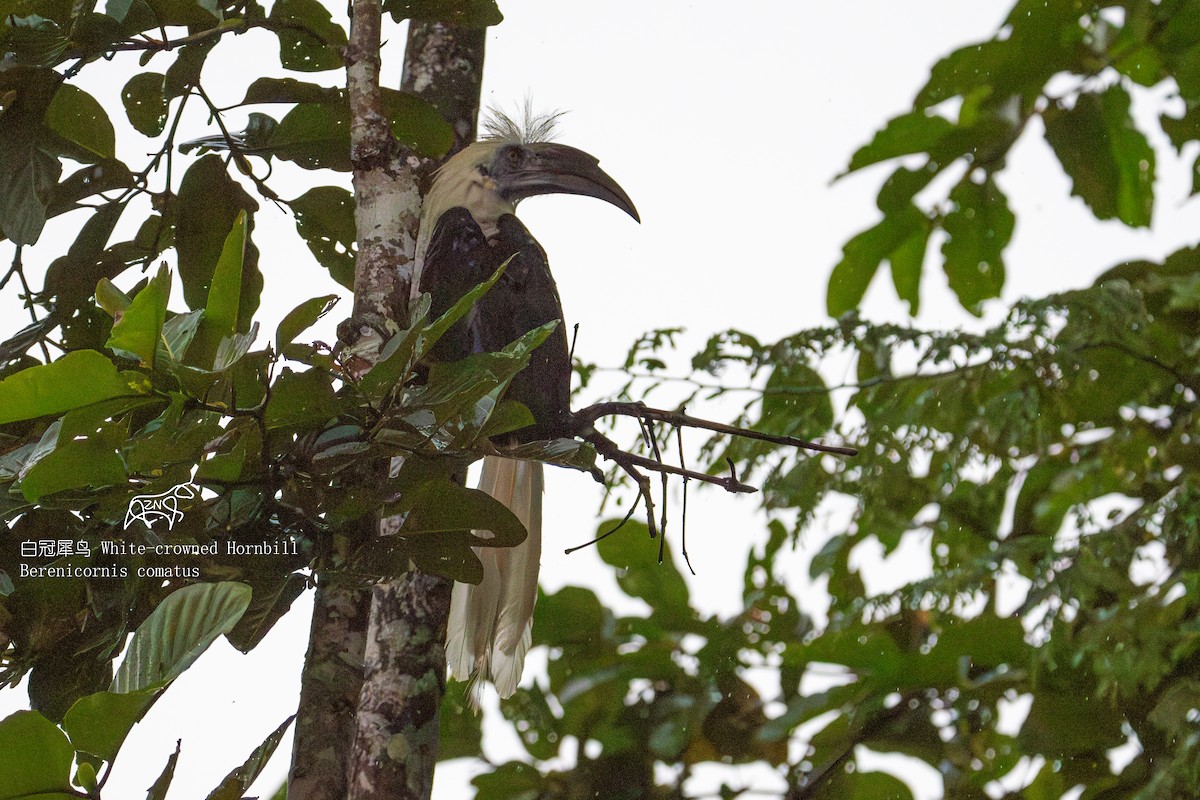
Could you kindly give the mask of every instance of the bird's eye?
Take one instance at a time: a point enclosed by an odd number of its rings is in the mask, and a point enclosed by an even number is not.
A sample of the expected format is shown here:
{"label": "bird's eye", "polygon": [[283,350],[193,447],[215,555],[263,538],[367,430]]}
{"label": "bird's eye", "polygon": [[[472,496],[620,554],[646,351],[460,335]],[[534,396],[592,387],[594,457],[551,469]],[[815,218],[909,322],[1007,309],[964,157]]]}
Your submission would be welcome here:
{"label": "bird's eye", "polygon": [[504,157],[509,167],[520,167],[524,160],[524,154],[520,147],[514,147],[507,150]]}

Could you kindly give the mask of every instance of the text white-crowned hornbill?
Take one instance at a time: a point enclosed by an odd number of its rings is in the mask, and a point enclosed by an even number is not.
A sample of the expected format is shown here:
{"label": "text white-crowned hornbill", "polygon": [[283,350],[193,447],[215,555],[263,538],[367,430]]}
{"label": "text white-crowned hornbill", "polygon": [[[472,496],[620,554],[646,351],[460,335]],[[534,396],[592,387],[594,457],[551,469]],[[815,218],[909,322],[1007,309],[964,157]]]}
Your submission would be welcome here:
{"label": "text white-crowned hornbill", "polygon": [[[514,214],[518,202],[534,195],[564,193],[590,196],[609,202],[640,221],[634,205],[621,187],[598,166],[598,160],[583,151],[548,141],[554,117],[527,120],[522,127],[500,114],[487,127],[488,135],[450,158],[438,171],[423,204],[416,260],[418,288],[431,296],[431,315],[436,318],[508,260],[505,272],[462,322],[446,333],[431,355],[439,361],[454,361],[474,352],[497,352],[527,332],[556,319],[560,325],[533,353],[527,367],[513,379],[504,396],[529,408],[535,424],[504,437],[511,442],[555,438],[569,415],[571,367],[561,302],[543,249]],[[527,528],[528,538],[516,548],[476,548],[485,569],[480,585],[455,584],[445,645],[451,676],[461,680],[489,679],[503,698],[515,692],[530,642],[541,549],[543,471],[541,463],[486,456],[479,487],[508,506]],[[471,700],[478,705],[477,690]]]}

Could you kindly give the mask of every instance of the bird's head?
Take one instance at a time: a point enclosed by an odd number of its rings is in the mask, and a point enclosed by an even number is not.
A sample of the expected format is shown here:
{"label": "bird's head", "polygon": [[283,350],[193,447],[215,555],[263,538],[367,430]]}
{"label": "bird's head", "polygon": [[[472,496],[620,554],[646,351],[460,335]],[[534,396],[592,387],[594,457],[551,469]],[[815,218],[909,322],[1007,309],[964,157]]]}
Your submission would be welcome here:
{"label": "bird's head", "polygon": [[640,222],[640,218],[632,201],[619,184],[599,167],[598,159],[579,149],[546,140],[551,133],[556,116],[528,118],[520,126],[501,114],[486,123],[488,135],[450,158],[439,170],[424,203],[422,218],[433,224],[447,210],[459,206],[466,207],[487,235],[491,236],[500,215],[513,212],[520,201],[536,195],[559,193],[595,197],[616,206]]}

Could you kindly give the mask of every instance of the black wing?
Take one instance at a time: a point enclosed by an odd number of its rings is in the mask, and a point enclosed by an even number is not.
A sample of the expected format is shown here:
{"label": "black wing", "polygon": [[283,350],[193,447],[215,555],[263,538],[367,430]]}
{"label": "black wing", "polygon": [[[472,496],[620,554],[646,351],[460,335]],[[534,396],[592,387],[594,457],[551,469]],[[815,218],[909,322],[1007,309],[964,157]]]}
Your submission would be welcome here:
{"label": "black wing", "polygon": [[531,410],[536,425],[513,434],[520,441],[558,436],[569,409],[571,367],[560,299],[543,250],[517,217],[503,214],[498,221],[498,234],[488,242],[466,208],[455,208],[441,215],[426,252],[420,289],[431,294],[431,313],[435,316],[449,309],[465,293],[493,274],[511,256],[503,277],[478,302],[470,314],[443,337],[432,355],[443,361],[457,360],[473,352],[497,352],[532,330],[553,320],[560,324],[532,354],[528,366],[513,379],[505,397],[521,403]]}
{"label": "black wing", "polygon": [[[447,311],[468,292],[492,274],[496,267],[488,267],[493,256],[480,227],[466,208],[456,207],[445,212],[438,220],[426,251],[419,287],[420,291],[429,294],[431,299],[430,319],[436,319]],[[470,353],[483,351],[477,336],[477,309],[472,309],[467,315],[448,330],[433,348],[432,355],[435,360],[446,362],[460,360]]]}

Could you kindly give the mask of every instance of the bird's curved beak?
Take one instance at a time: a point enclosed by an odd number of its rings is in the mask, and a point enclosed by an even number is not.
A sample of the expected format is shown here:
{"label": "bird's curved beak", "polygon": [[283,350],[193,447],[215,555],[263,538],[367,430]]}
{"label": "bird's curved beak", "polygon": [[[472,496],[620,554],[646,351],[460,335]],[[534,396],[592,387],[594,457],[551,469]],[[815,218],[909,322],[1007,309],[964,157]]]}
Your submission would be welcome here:
{"label": "bird's curved beak", "polygon": [[619,184],[599,167],[599,160],[586,152],[563,144],[540,142],[525,146],[535,157],[509,175],[505,194],[515,202],[525,198],[541,194],[562,193],[589,196],[605,201],[624,211],[640,224],[640,217],[632,201]]}

